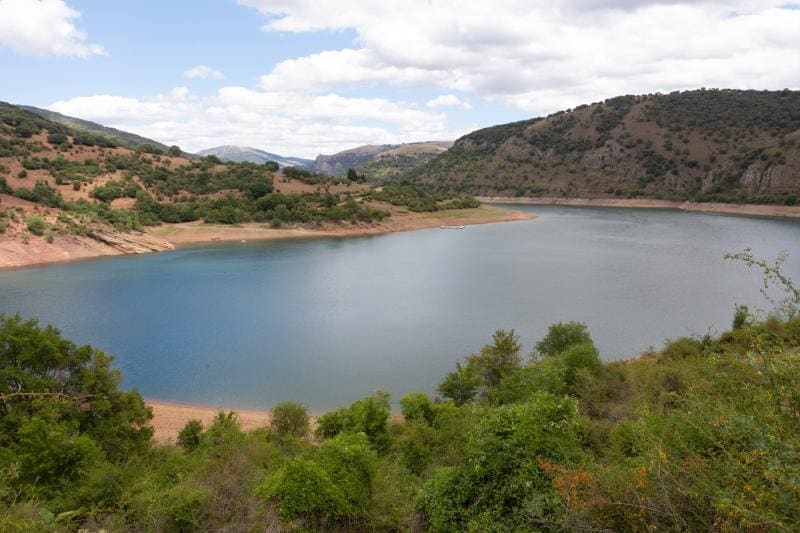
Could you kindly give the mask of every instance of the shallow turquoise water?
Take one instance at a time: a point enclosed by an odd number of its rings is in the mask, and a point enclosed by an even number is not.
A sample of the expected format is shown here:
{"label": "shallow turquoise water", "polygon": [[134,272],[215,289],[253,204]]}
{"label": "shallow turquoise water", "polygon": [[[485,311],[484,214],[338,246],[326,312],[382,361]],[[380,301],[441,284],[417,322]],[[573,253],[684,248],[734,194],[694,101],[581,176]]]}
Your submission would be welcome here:
{"label": "shallow turquoise water", "polygon": [[67,264],[0,272],[0,311],[40,317],[79,343],[91,343],[116,355],[128,387],[137,387],[147,398],[246,407],[264,407],[292,398],[320,411],[358,398],[379,387],[394,393],[395,399],[408,390],[432,390],[458,358],[478,350],[496,328],[516,328],[528,352],[553,321],[576,320],[587,323],[604,359],[629,357],[672,337],[725,329],[730,323],[734,303],[767,306],[759,294],[760,277],[742,266],[721,260],[724,253],[751,246],[758,255],[772,258],[780,249],[791,252],[785,271],[800,281],[800,226],[799,222],[653,210],[525,206],[541,216],[538,220],[468,227],[463,230],[430,230],[371,237],[287,241],[192,247],[171,253],[110,258]]}

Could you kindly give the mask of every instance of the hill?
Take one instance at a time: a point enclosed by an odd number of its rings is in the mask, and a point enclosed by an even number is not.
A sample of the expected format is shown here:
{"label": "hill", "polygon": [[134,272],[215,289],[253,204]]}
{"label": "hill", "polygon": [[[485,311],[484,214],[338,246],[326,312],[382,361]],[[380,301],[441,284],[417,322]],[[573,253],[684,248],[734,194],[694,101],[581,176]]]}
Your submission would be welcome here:
{"label": "hill", "polygon": [[207,149],[197,152],[197,155],[202,156],[214,155],[224,162],[248,162],[262,164],[268,161],[276,161],[281,167],[288,166],[306,166],[312,164],[313,160],[295,157],[291,157],[282,156],[254,148],[227,145]]}
{"label": "hill", "polygon": [[337,176],[344,176],[349,169],[356,169],[369,179],[374,180],[397,177],[447,149],[452,145],[452,141],[430,141],[424,142],[401,144],[367,145],[357,147],[330,155],[319,155],[309,167],[311,171]]}
{"label": "hill", "polygon": [[438,155],[444,152],[453,145],[453,141],[433,141],[402,144],[393,148],[380,153],[363,163],[355,167],[356,171],[370,181],[380,181],[398,178],[417,167],[431,160]]}
{"label": "hill", "polygon": [[17,106],[23,109],[37,115],[49,121],[57,123],[67,127],[74,131],[80,132],[84,132],[105,137],[116,140],[119,145],[132,149],[136,149],[146,145],[165,151],[170,147],[153,140],[128,132],[105,126],[89,121],[69,116],[56,112],[32,106]]}
{"label": "hill", "polygon": [[[492,208],[478,208],[478,201],[437,193],[419,185],[375,190],[361,179],[338,178],[288,166],[281,174],[277,166],[244,162],[222,162],[216,157],[188,157],[175,147],[164,150],[146,143],[133,150],[120,145],[118,139],[71,128],[11,104],[0,103],[0,268],[124,253],[141,253],[171,249],[175,243],[237,238],[272,238],[304,235],[314,232],[342,235],[399,231],[448,223],[436,212],[449,210],[447,220],[483,222],[508,220],[509,212]],[[229,226],[251,224],[237,233]],[[192,224],[176,227],[179,222]],[[276,231],[287,226],[288,232]]]}
{"label": "hill", "polygon": [[308,168],[312,171],[337,176],[345,175],[349,169],[362,165],[378,155],[382,153],[397,147],[397,145],[365,145],[346,150],[330,155],[319,154],[314,161]]}
{"label": "hill", "polygon": [[793,204],[800,195],[800,91],[704,90],[619,97],[538,118],[478,130],[457,140],[452,148],[409,172],[408,176],[433,184],[439,189],[474,194],[506,196],[585,197],[636,197],[678,200]]}

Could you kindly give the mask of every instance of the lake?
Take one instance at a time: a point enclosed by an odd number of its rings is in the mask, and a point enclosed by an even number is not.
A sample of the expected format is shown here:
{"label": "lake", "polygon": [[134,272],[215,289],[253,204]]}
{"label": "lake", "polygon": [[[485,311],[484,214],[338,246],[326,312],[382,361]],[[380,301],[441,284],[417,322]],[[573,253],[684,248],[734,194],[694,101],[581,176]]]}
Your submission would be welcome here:
{"label": "lake", "polygon": [[587,323],[604,360],[626,358],[680,336],[727,330],[736,303],[768,307],[760,292],[760,273],[722,259],[723,254],[751,247],[758,256],[773,259],[781,249],[791,253],[783,269],[800,282],[800,222],[657,210],[540,206],[514,206],[540,215],[536,220],[475,226],[460,230],[429,230],[367,237],[255,242],[185,248],[171,253],[118,257],[0,272],[0,311],[39,317],[78,343],[90,343],[116,356],[128,387],[137,387],[146,398],[214,405],[266,408],[282,400],[300,400],[316,412],[350,402],[383,387],[397,399],[409,390],[432,391],[459,358],[479,350],[496,328],[514,328],[523,340],[526,355],[552,322],[573,320]]}

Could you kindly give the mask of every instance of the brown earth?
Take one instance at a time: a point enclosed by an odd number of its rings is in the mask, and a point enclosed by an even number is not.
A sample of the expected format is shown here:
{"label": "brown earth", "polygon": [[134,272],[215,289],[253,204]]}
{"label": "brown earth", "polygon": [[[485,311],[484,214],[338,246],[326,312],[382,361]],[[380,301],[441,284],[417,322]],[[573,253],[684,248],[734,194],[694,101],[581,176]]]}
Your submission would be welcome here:
{"label": "brown earth", "polygon": [[392,207],[392,216],[383,222],[369,224],[365,223],[351,224],[326,224],[318,228],[300,226],[277,229],[271,228],[267,225],[254,223],[231,226],[195,222],[165,225],[149,229],[148,233],[178,246],[197,243],[245,240],[257,240],[335,236],[340,237],[381,234],[438,227],[444,225],[469,225],[534,219],[536,215],[489,206],[483,206],[474,209],[452,210],[429,213],[414,213]]}
{"label": "brown earth", "polygon": [[551,205],[586,206],[635,208],[664,208],[698,212],[734,214],[747,216],[800,218],[800,206],[753,204],[703,203],[679,202],[663,200],[641,199],[595,198],[559,198],[537,197],[507,197],[494,196],[490,197],[477,197],[481,202],[492,204]]}
{"label": "brown earth", "polygon": [[148,401],[147,404],[152,408],[153,416],[151,423],[154,429],[154,439],[161,444],[174,443],[180,430],[192,419],[200,420],[207,428],[219,411],[235,411],[238,415],[242,429],[246,431],[267,426],[270,420],[270,411],[265,411],[241,409],[229,409],[218,407],[201,406],[154,401]]}
{"label": "brown earth", "polygon": [[222,225],[199,222],[168,224],[147,229],[145,233],[133,232],[128,233],[118,232],[106,227],[91,229],[86,236],[54,234],[51,243],[44,237],[34,236],[20,237],[25,216],[36,213],[51,222],[57,217],[57,210],[47,208],[6,195],[0,195],[0,206],[20,208],[19,223],[0,236],[0,268],[19,267],[107,256],[172,250],[176,247],[195,243],[335,236],[339,237],[380,234],[437,227],[443,225],[467,225],[533,219],[535,215],[488,206],[471,209],[442,211],[433,213],[413,213],[393,207],[389,208],[392,216],[382,223],[326,224],[320,227],[287,227],[275,229],[263,224]]}

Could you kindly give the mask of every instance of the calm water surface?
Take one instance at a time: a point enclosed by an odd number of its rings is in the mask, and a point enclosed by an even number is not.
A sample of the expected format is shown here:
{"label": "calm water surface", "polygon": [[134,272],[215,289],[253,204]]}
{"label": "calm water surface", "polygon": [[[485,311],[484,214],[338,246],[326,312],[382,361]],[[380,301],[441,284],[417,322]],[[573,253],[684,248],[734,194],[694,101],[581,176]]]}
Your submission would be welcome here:
{"label": "calm water surface", "polygon": [[541,216],[538,220],[468,227],[461,231],[437,229],[372,237],[287,241],[194,247],[163,254],[123,257],[0,272],[0,311],[39,317],[79,343],[90,343],[116,355],[128,387],[136,387],[148,398],[243,407],[267,407],[281,400],[298,400],[319,411],[352,401],[380,387],[397,397],[410,390],[432,390],[458,358],[478,350],[496,328],[515,328],[528,351],[554,321],[578,320],[587,323],[604,359],[626,358],[677,336],[723,330],[730,324],[734,303],[766,306],[759,292],[760,277],[742,266],[722,260],[722,254],[751,246],[758,255],[772,258],[781,249],[790,253],[785,270],[800,281],[800,226],[799,222],[652,210],[536,206],[528,208]]}

